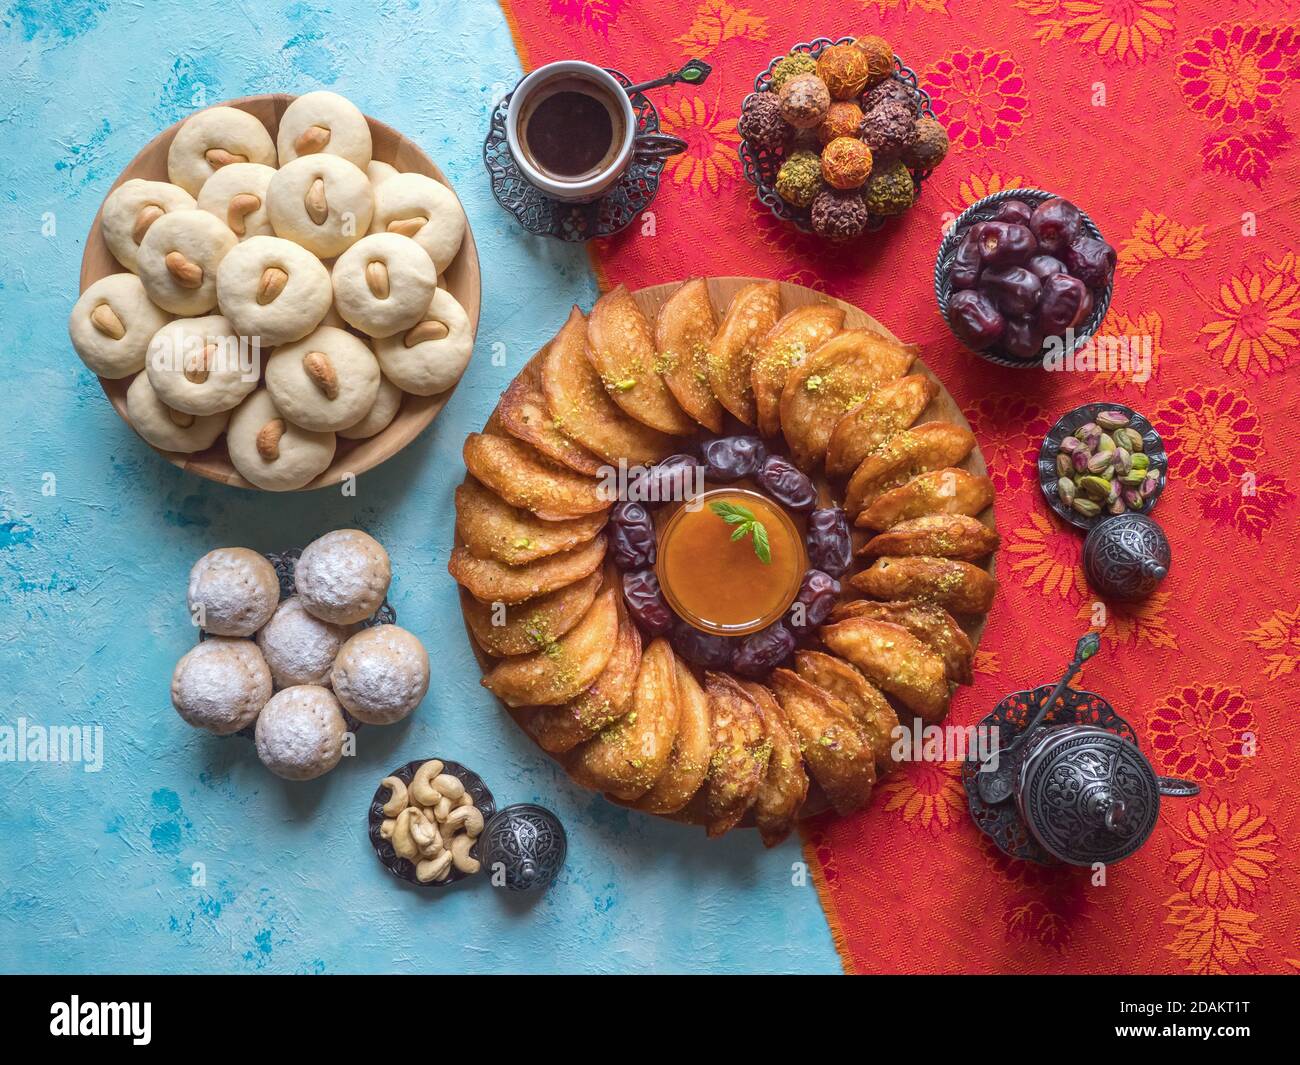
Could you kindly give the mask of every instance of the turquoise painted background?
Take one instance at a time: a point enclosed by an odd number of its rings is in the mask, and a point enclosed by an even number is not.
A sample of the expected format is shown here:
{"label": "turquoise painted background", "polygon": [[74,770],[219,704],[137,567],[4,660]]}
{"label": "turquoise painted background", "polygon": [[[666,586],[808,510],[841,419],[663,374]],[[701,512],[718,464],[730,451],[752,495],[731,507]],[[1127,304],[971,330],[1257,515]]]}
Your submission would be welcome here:
{"label": "turquoise painted background", "polygon": [[[28,0],[3,7],[0,100],[3,189],[0,225],[0,674],[5,692],[0,724],[102,724],[105,768],[93,774],[76,765],[0,762],[0,971],[818,971],[839,969],[814,887],[793,882],[801,855],[794,841],[768,853],[746,832],[709,844],[701,834],[625,812],[569,785],[481,689],[446,570],[463,435],[481,425],[503,385],[560,324],[571,302],[589,306],[596,293],[583,251],[526,237],[492,200],[479,154],[491,104],[521,73],[499,8],[486,0],[435,3],[361,0],[276,5],[245,0]],[[278,496],[226,489],[179,472],[156,456],[118,419],[67,343],[65,319],[75,298],[84,235],[110,182],[148,139],[201,104],[263,91],[300,91],[331,87],[417,140],[448,171],[466,205],[484,264],[484,307],[475,359],[445,412],[411,448],[359,479],[356,499],[332,491]],[[295,785],[268,775],[245,739],[220,740],[186,728],[168,703],[172,665],[193,642],[183,597],[190,564],[212,546],[241,545],[267,550],[298,546],[332,528],[357,525],[372,531],[391,551],[398,618],[429,646],[436,674],[427,699],[408,723],[360,733],[358,756],[318,782]],[[569,830],[570,855],[560,883],[531,906],[476,881],[437,895],[400,886],[376,863],[365,834],[365,809],[378,779],[396,764],[440,753],[478,768],[501,802],[540,801],[557,811]],[[494,344],[504,345],[506,366],[490,364]]]}

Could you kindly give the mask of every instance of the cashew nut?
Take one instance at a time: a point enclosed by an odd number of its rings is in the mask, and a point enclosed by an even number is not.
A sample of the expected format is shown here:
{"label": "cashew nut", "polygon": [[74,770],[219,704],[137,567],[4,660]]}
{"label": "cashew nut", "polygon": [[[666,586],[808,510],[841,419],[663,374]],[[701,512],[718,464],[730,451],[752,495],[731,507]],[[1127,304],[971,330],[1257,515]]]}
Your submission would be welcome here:
{"label": "cashew nut", "polygon": [[397,817],[391,841],[395,853],[400,857],[415,861],[419,856],[419,848],[412,834],[412,822],[419,812],[408,806]]}
{"label": "cashew nut", "polygon": [[389,272],[386,264],[379,260],[372,260],[365,265],[364,273],[367,285],[373,296],[378,299],[387,299],[390,293],[390,287]]}
{"label": "cashew nut", "polygon": [[331,137],[331,129],[317,124],[307,127],[297,138],[294,143],[294,150],[299,155],[318,153],[324,150]]}
{"label": "cashew nut", "polygon": [[229,151],[221,148],[213,148],[205,151],[205,157],[208,163],[215,169],[235,163],[248,162],[247,156]]}
{"label": "cashew nut", "polygon": [[232,197],[228,204],[227,215],[227,226],[238,236],[243,237],[246,231],[245,222],[245,216],[259,209],[261,205],[261,199],[253,193],[241,193]]}
{"label": "cashew nut", "polygon": [[283,291],[289,279],[286,271],[278,267],[272,267],[265,268],[260,278],[256,294],[256,300],[258,304],[264,306],[274,301]]}
{"label": "cashew nut", "polygon": [[474,838],[482,833],[484,826],[484,819],[482,814],[475,805],[456,808],[446,819],[443,828],[444,835],[452,834],[463,828],[470,838]]}
{"label": "cashew nut", "polygon": [[178,286],[188,289],[197,289],[202,286],[204,278],[204,271],[201,265],[190,260],[181,251],[170,251],[164,258],[164,264]]}
{"label": "cashew nut", "polygon": [[450,847],[450,851],[455,868],[461,872],[468,874],[477,873],[481,866],[478,860],[470,856],[470,850],[474,843],[474,839],[465,833],[453,837]]}
{"label": "cashew nut", "polygon": [[175,425],[181,428],[190,428],[195,422],[195,416],[189,413],[180,411],[172,408],[167,408],[170,419]]}
{"label": "cashew nut", "polygon": [[255,439],[255,446],[261,458],[267,462],[275,462],[279,456],[279,442],[286,429],[285,423],[282,419],[276,418],[266,423],[258,433]]}
{"label": "cashew nut", "polygon": [[414,801],[425,807],[434,807],[440,795],[433,784],[433,778],[442,772],[443,763],[435,759],[423,763],[416,771],[411,780],[410,789],[411,795]]}
{"label": "cashew nut", "polygon": [[203,384],[207,380],[216,356],[216,345],[208,342],[195,360],[187,360],[187,364],[183,372],[185,378],[193,384]]}
{"label": "cashew nut", "polygon": [[408,348],[427,341],[438,340],[442,339],[449,335],[448,327],[440,321],[431,319],[419,323],[404,334],[404,345]]}
{"label": "cashew nut", "polygon": [[409,801],[405,783],[395,776],[388,776],[381,781],[381,786],[386,786],[390,788],[390,797],[381,809],[387,818],[394,818],[404,809],[408,806]]}
{"label": "cashew nut", "polygon": [[156,204],[145,204],[139,208],[133,226],[132,237],[137,245],[141,243],[147,231],[152,224],[165,213],[164,209]]}
{"label": "cashew nut", "polygon": [[337,374],[330,359],[324,352],[312,351],[303,356],[302,363],[306,375],[327,399],[334,400],[339,396],[339,382]]}
{"label": "cashew nut", "polygon": [[434,808],[436,818],[440,823],[446,821],[452,811],[452,807],[451,800],[444,796],[438,798]]}
{"label": "cashew nut", "polygon": [[427,858],[435,855],[443,849],[443,841],[436,826],[421,814],[417,812],[410,818],[410,827],[411,837],[422,856]]}
{"label": "cashew nut", "polygon": [[118,314],[106,303],[100,303],[90,312],[89,319],[97,331],[113,340],[120,340],[125,336],[126,328]]}
{"label": "cashew nut", "polygon": [[396,824],[396,820],[392,818],[386,818],[381,822],[380,833],[381,838],[385,840],[391,840]]}
{"label": "cashew nut", "polygon": [[459,799],[455,800],[454,806],[458,808],[462,807],[473,806],[474,802],[473,797],[467,792],[461,795]]}
{"label": "cashew nut", "polygon": [[386,227],[387,231],[408,237],[413,237],[422,227],[428,223],[428,218],[424,216],[415,216],[404,219],[392,220]]}
{"label": "cashew nut", "polygon": [[416,876],[418,881],[422,883],[444,880],[449,874],[452,866],[453,858],[451,851],[444,850],[435,857],[416,862]]}
{"label": "cashew nut", "polygon": [[313,181],[304,198],[305,209],[312,222],[318,225],[323,224],[328,216],[328,203],[323,179],[318,178]]}
{"label": "cashew nut", "polygon": [[450,774],[440,774],[434,778],[433,785],[441,795],[451,800],[455,800],[465,793],[464,786],[460,779]]}

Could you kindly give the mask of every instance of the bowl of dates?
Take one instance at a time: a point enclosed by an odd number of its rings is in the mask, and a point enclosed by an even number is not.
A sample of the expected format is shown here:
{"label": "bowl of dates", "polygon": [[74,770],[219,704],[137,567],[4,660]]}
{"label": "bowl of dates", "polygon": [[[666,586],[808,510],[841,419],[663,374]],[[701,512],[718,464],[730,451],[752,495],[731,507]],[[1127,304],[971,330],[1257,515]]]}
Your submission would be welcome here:
{"label": "bowl of dates", "polygon": [[1073,353],[1097,331],[1106,314],[1111,297],[1116,254],[1087,214],[1067,200],[1040,189],[1008,189],[975,202],[956,219],[941,244],[935,267],[935,290],[939,308],[954,335],[967,347],[995,365],[1033,368]]}

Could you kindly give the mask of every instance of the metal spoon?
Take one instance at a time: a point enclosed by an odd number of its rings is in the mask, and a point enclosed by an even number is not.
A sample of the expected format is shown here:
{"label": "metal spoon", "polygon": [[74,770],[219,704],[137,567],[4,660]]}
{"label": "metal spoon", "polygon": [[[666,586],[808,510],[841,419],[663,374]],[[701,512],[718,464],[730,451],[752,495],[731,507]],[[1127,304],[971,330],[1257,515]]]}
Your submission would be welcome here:
{"label": "metal spoon", "polygon": [[626,87],[625,91],[630,96],[652,89],[683,82],[697,85],[703,83],[711,72],[712,66],[698,59],[691,59],[679,70],[670,73],[659,78]]}
{"label": "metal spoon", "polygon": [[989,768],[990,758],[981,768],[977,776],[977,787],[980,797],[986,804],[993,805],[1003,802],[1011,796],[1014,790],[1014,776],[1018,766],[1017,755],[1029,736],[1034,732],[1085,662],[1099,650],[1100,638],[1096,632],[1089,632],[1077,641],[1073,659],[1053,691],[1040,705],[1025,729],[1016,736],[1006,749],[996,754],[997,768]]}

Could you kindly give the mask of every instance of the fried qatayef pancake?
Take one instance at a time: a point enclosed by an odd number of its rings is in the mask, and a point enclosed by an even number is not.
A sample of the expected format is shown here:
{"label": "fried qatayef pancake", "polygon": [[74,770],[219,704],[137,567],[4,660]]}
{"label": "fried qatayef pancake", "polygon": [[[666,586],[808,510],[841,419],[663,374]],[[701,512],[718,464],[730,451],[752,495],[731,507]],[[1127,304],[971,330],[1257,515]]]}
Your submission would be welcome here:
{"label": "fried qatayef pancake", "polygon": [[703,785],[709,770],[712,747],[712,725],[710,701],[687,665],[677,658],[675,664],[679,709],[677,729],[667,767],[648,792],[639,798],[634,805],[638,809],[658,815],[672,814],[684,808]]}
{"label": "fried qatayef pancake", "polygon": [[912,345],[902,345],[868,328],[837,333],[790,372],[781,396],[780,407],[781,427],[796,463],[806,470],[811,470],[823,460],[834,428],[845,414],[861,403],[880,386],[903,375],[914,361],[918,349]]}
{"label": "fried qatayef pancake", "polygon": [[466,438],[462,453],[467,469],[481,483],[511,505],[529,511],[544,520],[564,520],[604,511],[612,505],[613,500],[606,498],[600,482],[546,459],[530,446],[512,437],[483,433],[471,433]]}
{"label": "fried qatayef pancake", "polygon": [[711,837],[721,836],[737,825],[754,802],[765,775],[770,754],[762,712],[754,698],[730,675],[719,673],[705,673],[705,689],[710,706],[712,729],[710,767],[703,795],[703,812],[707,833]]}
{"label": "fried qatayef pancake", "polygon": [[666,639],[658,638],[649,645],[642,657],[628,713],[572,752],[566,762],[567,769],[579,785],[608,793],[624,802],[635,800],[648,791],[668,766],[680,712],[677,690],[675,657]]}
{"label": "fried qatayef pancake", "polygon": [[709,346],[717,330],[717,318],[704,280],[697,278],[684,282],[660,308],[655,325],[655,342],[661,376],[677,403],[690,417],[716,434],[723,431],[723,409],[708,385],[707,360]]}
{"label": "fried qatayef pancake", "polygon": [[817,303],[794,308],[782,316],[762,338],[755,352],[751,370],[751,381],[759,430],[765,436],[777,436],[780,432],[780,397],[791,370],[840,330],[844,320],[844,311],[834,305]]}
{"label": "fried qatayef pancake", "polygon": [[857,552],[860,556],[901,555],[923,555],[973,561],[994,552],[1000,543],[998,533],[972,516],[959,514],[930,514],[900,522],[867,541]]}
{"label": "fried qatayef pancake", "polygon": [[762,713],[771,751],[766,772],[758,790],[753,807],[755,823],[765,847],[771,848],[783,841],[793,828],[807,795],[809,781],[797,740],[785,720],[784,713],[773,693],[762,685],[752,682],[740,681],[741,685],[754,699]]}
{"label": "fried qatayef pancake", "polygon": [[943,662],[940,656],[900,625],[864,617],[855,617],[821,628],[820,637],[832,652],[857,667],[869,680],[927,722],[942,720],[947,712],[949,689]]}
{"label": "fried qatayef pancake", "polygon": [[573,699],[597,678],[606,667],[616,642],[619,618],[616,587],[609,587],[599,594],[580,622],[569,632],[543,649],[530,654],[503,659],[483,678],[482,683],[508,706],[555,706]]}
{"label": "fried qatayef pancake", "polygon": [[838,813],[846,815],[864,807],[869,800],[876,780],[875,757],[869,736],[843,702],[787,669],[777,669],[771,674],[769,682],[784,712],[784,718],[798,742],[808,769]]}
{"label": "fried qatayef pancake", "polygon": [[924,472],[956,466],[968,456],[975,446],[975,436],[968,430],[946,421],[933,421],[899,432],[862,460],[849,480],[845,496],[845,509],[855,516],[882,494]]}
{"label": "fried qatayef pancake", "polygon": [[547,595],[528,600],[514,606],[481,602],[471,595],[462,596],[462,610],[474,639],[486,653],[495,657],[506,657],[534,652],[543,649],[572,629],[588,611],[602,583],[602,573],[596,571],[576,582]]}
{"label": "fried qatayef pancake", "polygon": [[640,632],[620,604],[620,617],[617,641],[605,669],[588,688],[563,706],[528,708],[515,712],[515,718],[541,748],[551,754],[568,752],[623,717],[631,708],[633,690],[639,670],[642,654]]}
{"label": "fried qatayef pancake", "polygon": [[465,547],[454,548],[447,568],[453,578],[481,602],[515,604],[549,594],[585,578],[600,567],[606,552],[606,536],[601,534],[594,539],[567,552],[549,556],[523,566],[511,567],[492,560],[475,558]]}
{"label": "fried qatayef pancake", "polygon": [[883,531],[901,522],[929,514],[954,514],[977,515],[993,503],[994,491],[991,480],[985,476],[976,476],[954,466],[919,474],[900,486],[884,492],[859,514],[855,522],[857,526]]}
{"label": "fried qatayef pancake", "polygon": [[918,599],[936,604],[953,613],[964,614],[986,613],[991,607],[998,584],[985,570],[968,562],[953,559],[924,556],[879,557],[869,568],[853,575],[849,583],[870,597],[887,600]]}
{"label": "fried qatayef pancake", "polygon": [[870,599],[862,599],[839,603],[832,610],[830,617],[832,623],[852,617],[868,617],[901,625],[942,657],[948,680],[961,684],[972,684],[971,662],[973,658],[974,648],[969,638],[954,618],[945,610],[935,604],[914,600],[884,602]]}
{"label": "fried qatayef pancake", "polygon": [[894,742],[893,731],[899,724],[896,712],[881,692],[851,663],[831,655],[807,650],[795,654],[796,670],[802,678],[843,702],[868,735],[879,775],[892,768],[891,748]]}
{"label": "fried qatayef pancake", "polygon": [[595,477],[601,470],[602,460],[576,442],[562,431],[551,414],[542,385],[541,366],[546,354],[544,350],[519,373],[502,396],[496,411],[501,426],[507,433],[531,445],[548,458],[580,473]]}
{"label": "fried qatayef pancake", "polygon": [[625,286],[620,285],[598,299],[587,322],[586,355],[614,402],[628,415],[639,422],[663,433],[680,436],[695,433],[696,423],[678,405],[658,371],[658,361],[653,332],[649,322]]}
{"label": "fried qatayef pancake", "polygon": [[678,446],[673,438],[627,416],[610,398],[597,372],[587,358],[587,323],[581,312],[574,306],[566,324],[549,345],[541,365],[542,387],[552,419],[562,432],[605,462],[616,465],[623,458],[630,465],[652,464],[674,452]]}
{"label": "fried qatayef pancake", "polygon": [[471,477],[457,487],[455,495],[456,530],[468,551],[476,557],[494,560],[512,566],[523,565],[573,548],[594,538],[606,524],[607,515],[604,511],[561,521],[544,521],[526,510],[514,507]]}
{"label": "fried qatayef pancake", "polygon": [[776,322],[780,313],[780,285],[776,282],[756,282],[745,286],[735,294],[709,347],[707,358],[707,375],[710,388],[723,407],[746,425],[753,425],[757,419],[751,379],[753,359],[762,339]]}
{"label": "fried qatayef pancake", "polygon": [[827,450],[826,470],[829,476],[845,476],[853,472],[862,461],[894,435],[912,425],[938,393],[939,385],[924,374],[914,373],[884,384],[841,418],[833,430]]}

